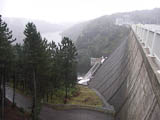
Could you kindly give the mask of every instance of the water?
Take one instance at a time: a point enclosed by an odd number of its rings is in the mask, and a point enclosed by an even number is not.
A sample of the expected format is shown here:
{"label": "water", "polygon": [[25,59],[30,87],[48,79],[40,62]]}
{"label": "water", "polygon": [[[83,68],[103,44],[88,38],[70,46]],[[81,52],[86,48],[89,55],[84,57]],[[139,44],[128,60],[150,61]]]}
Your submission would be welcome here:
{"label": "water", "polygon": [[53,41],[52,40],[57,44],[61,42],[62,38],[62,36],[60,35],[62,31],[57,31],[59,32],[54,32],[44,33],[43,32],[42,37],[45,37],[48,41],[49,42]]}

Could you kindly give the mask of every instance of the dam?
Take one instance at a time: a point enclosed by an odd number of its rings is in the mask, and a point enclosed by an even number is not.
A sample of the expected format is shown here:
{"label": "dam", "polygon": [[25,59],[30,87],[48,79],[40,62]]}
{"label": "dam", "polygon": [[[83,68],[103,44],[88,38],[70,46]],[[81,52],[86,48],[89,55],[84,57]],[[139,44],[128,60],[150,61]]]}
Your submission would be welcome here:
{"label": "dam", "polygon": [[159,73],[160,67],[159,61],[160,55],[160,34],[156,32],[151,30],[149,27],[147,28],[140,26],[134,26],[134,25],[130,28],[130,32],[127,39],[123,42],[101,66],[93,76],[92,80],[88,82],[90,88],[97,90],[104,98],[107,103],[113,106],[116,112],[114,116],[115,120],[160,120],[160,71]]}

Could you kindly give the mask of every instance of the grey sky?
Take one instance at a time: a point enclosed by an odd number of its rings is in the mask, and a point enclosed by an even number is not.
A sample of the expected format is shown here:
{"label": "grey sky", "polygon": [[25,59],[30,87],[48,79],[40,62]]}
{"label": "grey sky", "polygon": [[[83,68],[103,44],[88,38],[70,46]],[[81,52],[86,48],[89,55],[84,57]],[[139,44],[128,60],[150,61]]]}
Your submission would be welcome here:
{"label": "grey sky", "polygon": [[92,19],[103,15],[110,14],[118,12],[123,12],[137,10],[147,9],[151,9],[156,7],[160,7],[160,0],[0,0],[0,12],[3,16],[12,17],[21,17],[26,18],[39,19],[48,21],[56,23],[65,22],[75,22]]}

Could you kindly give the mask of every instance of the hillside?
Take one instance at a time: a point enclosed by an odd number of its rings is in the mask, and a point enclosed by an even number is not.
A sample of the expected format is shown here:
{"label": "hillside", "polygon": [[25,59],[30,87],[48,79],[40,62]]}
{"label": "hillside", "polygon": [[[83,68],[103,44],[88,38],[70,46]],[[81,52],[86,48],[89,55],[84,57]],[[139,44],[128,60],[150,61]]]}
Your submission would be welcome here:
{"label": "hillside", "polygon": [[84,23],[79,23],[75,25],[74,25],[68,29],[63,31],[62,34],[62,36],[68,36],[71,40],[76,41],[80,34],[82,32],[85,27],[89,22],[82,22]]}
{"label": "hillside", "polygon": [[86,72],[90,67],[90,57],[99,57],[103,56],[108,57],[119,45],[125,38],[127,33],[128,33],[128,29],[127,28],[122,26],[118,26],[114,24],[113,20],[107,17],[101,17],[101,18],[91,21],[87,26],[82,32],[79,36],[76,42],[76,44],[78,51],[78,71],[81,72],[85,71]]}
{"label": "hillside", "polygon": [[114,23],[116,23],[116,20],[120,19],[125,22],[129,22],[137,24],[139,23],[146,24],[160,24],[160,8],[156,8],[152,10],[142,10],[130,12],[121,13],[117,13],[110,15],[106,15],[102,17],[98,18],[94,20],[92,20],[85,22],[77,24],[70,28],[64,31],[63,31],[62,35],[65,36],[67,36],[76,41],[78,37],[82,32],[85,28],[86,29],[88,24],[93,22],[93,21],[102,19],[106,17],[108,17],[108,18],[113,20]]}
{"label": "hillside", "polygon": [[[78,25],[71,28],[67,31],[64,32],[63,35],[65,34],[65,36],[70,37],[75,43],[77,47],[78,53],[78,72],[80,73],[84,73],[88,71],[90,67],[90,57],[94,57],[109,56],[118,46],[125,38],[128,30],[127,28],[123,26],[119,26],[114,24],[114,20],[112,17],[108,16],[104,16],[87,22],[85,23],[78,24]],[[84,26],[79,28],[81,29],[79,31],[73,28],[78,28],[78,26]],[[70,31],[71,29],[71,33]]]}
{"label": "hillside", "polygon": [[62,31],[67,27],[63,25],[53,24],[45,21],[35,20],[28,19],[22,18],[4,18],[4,21],[8,24],[9,28],[13,31],[13,37],[15,37],[17,39],[16,42],[21,43],[23,42],[24,35],[23,34],[24,29],[26,24],[29,22],[34,22],[35,25],[36,23],[37,28],[42,34],[45,33],[51,32]]}
{"label": "hillside", "polygon": [[119,46],[122,41],[126,39],[126,35],[128,34],[128,29],[124,26],[118,26],[125,23],[130,24],[134,23],[153,24],[160,24],[160,8],[155,8],[157,9],[149,10],[136,11],[124,13],[118,13],[111,15],[106,15],[96,19],[82,23],[75,25],[71,28],[67,30],[66,30],[61,34],[64,36],[70,37],[75,43],[77,47],[79,55],[78,56],[78,64],[79,62],[78,68],[78,72],[83,73],[87,72],[87,71],[90,67],[90,57],[95,57],[108,56]]}
{"label": "hillside", "polygon": [[113,14],[112,16],[115,18],[121,18],[132,21],[134,23],[139,24],[137,23],[146,24],[160,24],[160,8],[156,8],[152,10],[139,10],[131,12],[121,13]]}

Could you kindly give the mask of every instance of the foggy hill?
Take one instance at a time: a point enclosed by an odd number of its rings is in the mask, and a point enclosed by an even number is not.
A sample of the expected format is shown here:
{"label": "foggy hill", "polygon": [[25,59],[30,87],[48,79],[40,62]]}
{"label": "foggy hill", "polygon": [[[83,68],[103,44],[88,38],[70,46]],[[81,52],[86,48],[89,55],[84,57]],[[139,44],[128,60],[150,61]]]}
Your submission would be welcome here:
{"label": "foggy hill", "polygon": [[93,20],[92,20],[82,23],[75,25],[62,33],[63,36],[66,36],[72,39],[75,43],[77,47],[79,55],[78,56],[78,71],[81,72],[86,72],[90,67],[90,57],[94,57],[109,56],[120,44],[125,38],[128,31],[126,27],[117,25],[118,24],[130,23],[130,24],[134,23],[151,24],[160,24],[160,8],[155,8],[157,9],[149,10],[136,11],[123,13],[118,13],[111,15],[106,15]]}
{"label": "foggy hill", "polygon": [[128,28],[124,26],[119,26],[114,24],[114,19],[109,17],[110,16],[104,16],[93,20],[88,23],[87,24],[77,38],[77,40],[75,40],[75,43],[77,47],[78,53],[78,70],[80,73],[84,71],[87,72],[90,67],[90,58],[93,57],[101,57],[103,56],[108,57],[121,43],[126,37],[128,33]]}
{"label": "foggy hill", "polygon": [[71,38],[76,41],[78,37],[82,32],[83,31],[86,29],[87,29],[87,24],[90,23],[91,23],[96,20],[102,20],[102,19],[107,17],[108,19],[112,19],[113,22],[116,23],[116,19],[125,19],[125,20],[136,24],[140,23],[145,24],[160,24],[160,8],[156,8],[152,10],[142,10],[130,12],[121,13],[117,13],[110,15],[106,15],[102,17],[100,17],[94,20],[92,20],[78,24],[77,24],[70,28],[64,31],[63,31],[62,35],[65,36],[67,36]]}
{"label": "foggy hill", "polygon": [[41,34],[51,32],[62,31],[67,27],[64,25],[53,24],[45,21],[35,20],[28,19],[22,18],[10,18],[6,17],[4,18],[3,18],[6,23],[7,23],[9,28],[13,31],[13,37],[17,39],[16,42],[22,43],[24,38],[23,32],[25,28],[25,25],[29,22],[34,22],[34,23],[37,27],[38,31],[42,32],[41,33]]}
{"label": "foggy hill", "polygon": [[84,23],[79,23],[74,25],[68,29],[63,31],[62,34],[62,36],[67,36],[72,40],[74,41],[77,40],[77,39],[79,35],[87,24],[89,23],[87,22],[82,22]]}
{"label": "foggy hill", "polygon": [[117,18],[122,18],[126,17],[129,19],[127,20],[133,21],[131,22],[138,24],[136,23],[147,24],[160,24],[160,8],[154,8],[156,9],[148,10],[139,10],[131,12],[119,13],[113,14],[112,17]]}

